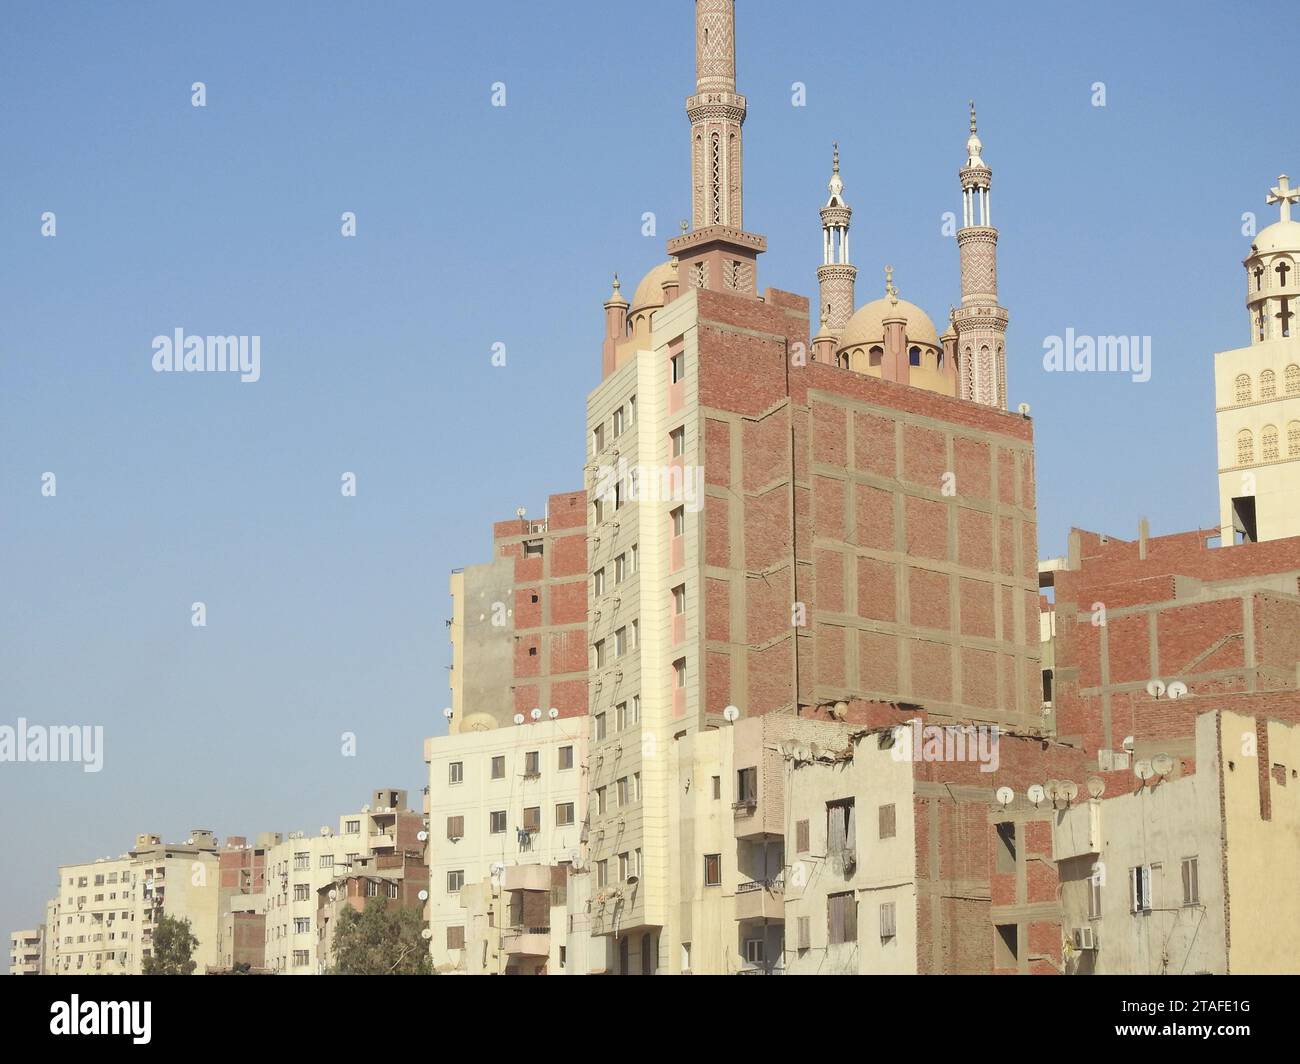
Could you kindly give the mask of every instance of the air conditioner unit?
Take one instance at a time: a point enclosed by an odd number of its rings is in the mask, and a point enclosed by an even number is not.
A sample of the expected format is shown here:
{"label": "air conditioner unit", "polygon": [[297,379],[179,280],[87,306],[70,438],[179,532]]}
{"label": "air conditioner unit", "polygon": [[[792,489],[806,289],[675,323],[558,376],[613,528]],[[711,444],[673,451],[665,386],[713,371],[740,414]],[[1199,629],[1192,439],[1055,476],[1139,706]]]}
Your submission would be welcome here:
{"label": "air conditioner unit", "polygon": [[1093,951],[1097,950],[1096,935],[1094,929],[1090,927],[1073,928],[1073,944],[1076,949],[1082,951]]}

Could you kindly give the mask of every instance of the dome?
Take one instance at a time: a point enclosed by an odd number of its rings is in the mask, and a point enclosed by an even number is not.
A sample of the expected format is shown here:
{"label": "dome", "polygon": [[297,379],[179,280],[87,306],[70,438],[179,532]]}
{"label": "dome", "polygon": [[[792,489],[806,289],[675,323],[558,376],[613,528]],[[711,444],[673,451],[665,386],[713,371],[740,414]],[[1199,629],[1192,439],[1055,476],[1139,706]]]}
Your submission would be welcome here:
{"label": "dome", "polygon": [[941,346],[934,326],[928,315],[919,307],[905,300],[894,300],[882,298],[865,305],[856,311],[841,332],[837,345],[838,350],[871,344],[883,344],[885,331],[884,320],[905,318],[904,332],[909,343],[922,343],[937,347]]}
{"label": "dome", "polygon": [[1292,220],[1274,222],[1258,233],[1252,244],[1251,255],[1283,252],[1300,253],[1300,222]]}
{"label": "dome", "polygon": [[652,307],[660,307],[664,306],[663,283],[676,279],[676,266],[670,261],[666,261],[653,268],[650,272],[646,274],[637,287],[631,303],[631,314]]}

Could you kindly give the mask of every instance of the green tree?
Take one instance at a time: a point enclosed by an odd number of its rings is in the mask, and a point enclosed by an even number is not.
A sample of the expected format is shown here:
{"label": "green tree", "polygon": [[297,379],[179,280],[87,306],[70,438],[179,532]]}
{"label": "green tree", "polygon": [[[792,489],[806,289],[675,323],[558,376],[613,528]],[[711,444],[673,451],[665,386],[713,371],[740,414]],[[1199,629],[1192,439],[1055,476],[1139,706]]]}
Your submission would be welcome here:
{"label": "green tree", "polygon": [[386,905],[386,899],[371,898],[362,913],[350,907],[344,908],[337,918],[334,941],[335,966],[330,973],[337,975],[422,975],[433,974],[428,945],[422,934],[425,926],[417,910]]}
{"label": "green tree", "polygon": [[143,963],[143,975],[192,975],[197,965],[192,959],[193,950],[198,946],[198,938],[192,933],[190,920],[163,915],[154,928],[151,954]]}

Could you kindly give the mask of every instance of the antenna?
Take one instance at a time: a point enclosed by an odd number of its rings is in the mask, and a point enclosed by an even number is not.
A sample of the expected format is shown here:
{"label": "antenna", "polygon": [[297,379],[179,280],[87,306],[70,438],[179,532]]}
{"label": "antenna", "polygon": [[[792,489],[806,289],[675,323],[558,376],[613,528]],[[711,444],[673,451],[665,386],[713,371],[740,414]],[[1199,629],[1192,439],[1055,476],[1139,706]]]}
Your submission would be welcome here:
{"label": "antenna", "polygon": [[1159,698],[1165,693],[1166,688],[1164,683],[1158,679],[1154,679],[1148,683],[1146,689],[1148,694],[1153,698]]}
{"label": "antenna", "polygon": [[1004,808],[1008,806],[1014,799],[1014,791],[1009,786],[1003,786],[998,788],[995,793],[995,797],[998,803]]}
{"label": "antenna", "polygon": [[535,707],[531,710],[530,715],[531,719],[535,721],[541,719],[542,713],[541,708]]}
{"label": "antenna", "polygon": [[521,725],[524,723],[525,719],[524,715],[521,713],[516,713],[513,718],[515,725]]}
{"label": "antenna", "polygon": [[548,717],[553,720],[559,718],[559,710],[555,707],[551,707],[548,711]]}
{"label": "antenna", "polygon": [[740,712],[738,708],[734,705],[728,705],[723,712],[724,720],[734,723],[738,719]]}
{"label": "antenna", "polygon": [[1169,698],[1173,699],[1177,699],[1185,696],[1188,692],[1186,684],[1181,681],[1174,681],[1168,685],[1167,692]]}
{"label": "antenna", "polygon": [[1044,799],[1045,795],[1044,786],[1037,784],[1032,784],[1027,788],[1026,795],[1030,802],[1037,807]]}

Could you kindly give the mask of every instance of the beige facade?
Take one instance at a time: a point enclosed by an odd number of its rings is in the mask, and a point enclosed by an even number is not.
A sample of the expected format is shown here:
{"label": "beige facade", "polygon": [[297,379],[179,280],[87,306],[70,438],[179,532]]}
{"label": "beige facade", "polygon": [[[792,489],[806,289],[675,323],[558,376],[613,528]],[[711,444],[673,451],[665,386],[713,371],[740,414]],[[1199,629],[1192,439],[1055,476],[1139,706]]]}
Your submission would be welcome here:
{"label": "beige facade", "polygon": [[42,974],[44,956],[45,926],[32,929],[10,932],[10,958],[9,975],[38,975]]}
{"label": "beige facade", "polygon": [[568,870],[583,867],[588,765],[587,741],[588,717],[571,717],[430,738],[425,741],[425,760],[429,766],[429,900],[430,954],[437,969],[447,972],[494,974],[508,971],[564,971],[568,952],[563,920],[551,914],[553,892],[562,911]]}

